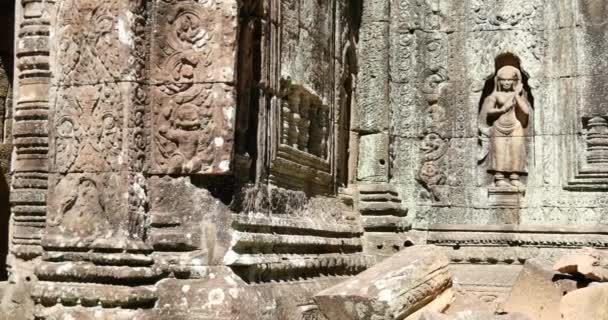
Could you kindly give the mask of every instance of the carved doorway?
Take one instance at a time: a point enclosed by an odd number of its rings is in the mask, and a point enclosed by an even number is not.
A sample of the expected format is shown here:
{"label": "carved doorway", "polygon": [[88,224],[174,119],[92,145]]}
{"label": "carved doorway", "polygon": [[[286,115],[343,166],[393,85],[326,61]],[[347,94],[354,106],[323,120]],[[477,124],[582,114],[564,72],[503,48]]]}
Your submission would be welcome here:
{"label": "carved doorway", "polygon": [[11,124],[12,98],[13,63],[14,25],[14,19],[15,5],[14,0],[4,1],[0,3],[0,281],[7,280],[6,259],[8,253],[10,209],[9,204],[9,182],[11,143]]}

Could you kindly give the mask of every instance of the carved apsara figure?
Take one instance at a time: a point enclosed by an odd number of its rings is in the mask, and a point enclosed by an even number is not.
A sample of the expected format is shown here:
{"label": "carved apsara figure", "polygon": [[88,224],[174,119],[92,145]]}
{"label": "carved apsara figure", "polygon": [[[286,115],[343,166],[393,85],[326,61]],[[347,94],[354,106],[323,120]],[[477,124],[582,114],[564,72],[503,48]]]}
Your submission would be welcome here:
{"label": "carved apsara figure", "polygon": [[479,127],[482,143],[490,141],[486,153],[482,158],[489,156],[489,166],[488,171],[494,175],[495,187],[506,187],[510,186],[523,187],[520,176],[526,172],[526,161],[527,157],[525,139],[525,130],[528,125],[531,108],[523,87],[521,71],[517,68],[508,65],[499,69],[494,80],[495,86],[494,90],[483,102],[479,118]]}

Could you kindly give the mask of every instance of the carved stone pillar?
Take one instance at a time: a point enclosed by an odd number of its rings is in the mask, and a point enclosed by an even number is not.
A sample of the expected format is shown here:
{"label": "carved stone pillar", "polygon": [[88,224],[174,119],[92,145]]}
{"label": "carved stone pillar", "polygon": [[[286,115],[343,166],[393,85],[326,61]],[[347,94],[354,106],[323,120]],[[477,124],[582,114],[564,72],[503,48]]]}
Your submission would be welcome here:
{"label": "carved stone pillar", "polygon": [[52,80],[50,84],[49,149],[48,211],[42,244],[43,250],[42,261],[36,264],[35,273],[39,281],[31,294],[39,305],[36,315],[42,319],[62,314],[65,306],[84,308],[93,306],[133,308],[145,308],[154,303],[156,296],[150,286],[160,276],[159,271],[151,267],[153,261],[148,255],[152,249],[145,241],[147,186],[144,176],[148,141],[148,130],[147,39],[146,32],[147,14],[145,2],[124,0],[98,1],[64,0],[58,3],[54,10],[47,9],[52,21],[49,45]]}
{"label": "carved stone pillar", "polygon": [[49,50],[50,20],[49,13],[54,9],[55,1],[21,0],[18,37],[17,43],[16,80],[19,94],[16,98],[14,114],[14,172],[12,184],[12,221],[11,252],[18,258],[31,259],[41,254],[40,242],[43,235],[47,210],[46,193],[49,167],[48,156],[49,141],[48,136],[49,97],[51,74],[49,67]]}

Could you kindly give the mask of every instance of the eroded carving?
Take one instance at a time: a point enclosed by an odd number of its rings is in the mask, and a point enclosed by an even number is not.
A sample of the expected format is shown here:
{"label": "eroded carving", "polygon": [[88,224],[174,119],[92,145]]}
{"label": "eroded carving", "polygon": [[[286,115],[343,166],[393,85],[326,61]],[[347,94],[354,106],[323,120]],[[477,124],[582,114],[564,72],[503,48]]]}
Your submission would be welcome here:
{"label": "eroded carving", "polygon": [[133,47],[142,47],[144,19],[139,13],[139,4],[135,1],[129,4],[118,0],[102,1],[65,0],[57,6],[57,38],[55,51],[56,55],[56,63],[52,66],[57,69],[55,82],[59,84],[92,84],[104,80],[108,81],[129,79],[133,80],[142,79],[144,52],[134,52]]}
{"label": "eroded carving", "polygon": [[74,245],[80,243],[79,245],[101,244],[107,242],[109,238],[126,237],[127,233],[125,221],[120,216],[121,208],[125,208],[120,193],[115,187],[121,184],[121,176],[116,174],[70,174],[64,178],[58,177],[52,187],[51,195],[56,202],[50,205],[47,229],[47,244],[56,245],[64,239],[66,245]]}
{"label": "eroded carving", "polygon": [[542,13],[543,1],[533,3],[519,0],[507,4],[503,4],[495,0],[486,1],[482,0],[474,0],[470,5],[476,25],[474,30],[504,30],[513,29],[517,27],[530,28],[535,28],[537,25],[537,20],[534,18]]}
{"label": "eroded carving", "polygon": [[98,236],[102,232],[109,228],[109,223],[106,212],[105,204],[101,201],[97,184],[94,180],[86,177],[82,177],[75,186],[77,191],[61,199],[60,208],[60,214],[57,220],[50,223],[50,226],[62,225],[68,233],[81,237]]}

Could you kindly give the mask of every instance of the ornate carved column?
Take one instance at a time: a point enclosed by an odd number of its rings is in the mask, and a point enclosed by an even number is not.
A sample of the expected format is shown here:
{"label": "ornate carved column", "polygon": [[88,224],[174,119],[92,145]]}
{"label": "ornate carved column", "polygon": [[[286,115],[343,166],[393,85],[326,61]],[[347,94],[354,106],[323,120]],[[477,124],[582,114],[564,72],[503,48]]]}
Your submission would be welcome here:
{"label": "ornate carved column", "polygon": [[49,50],[50,18],[49,13],[54,7],[55,1],[22,0],[20,12],[16,58],[17,84],[19,93],[16,99],[14,117],[14,148],[15,158],[13,164],[14,174],[12,184],[12,222],[11,251],[17,258],[30,259],[41,254],[40,243],[44,230],[47,208],[46,192],[48,176],[48,149],[49,145],[48,134],[49,95],[51,76],[49,65]]}
{"label": "ornate carved column", "polygon": [[48,168],[50,172],[48,182],[48,213],[42,243],[43,250],[42,261],[36,264],[35,273],[39,281],[31,294],[38,305],[36,316],[43,318],[64,315],[66,306],[86,309],[95,306],[131,309],[151,307],[157,297],[150,286],[160,277],[159,271],[152,267],[151,248],[145,241],[147,186],[144,176],[148,139],[148,97],[147,72],[148,46],[146,33],[147,11],[146,2],[125,0],[97,1],[64,0],[45,10],[52,22],[50,37],[46,41],[51,58],[42,65],[50,66],[52,77],[50,87]]}

